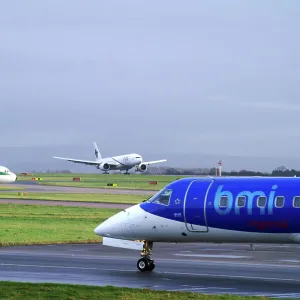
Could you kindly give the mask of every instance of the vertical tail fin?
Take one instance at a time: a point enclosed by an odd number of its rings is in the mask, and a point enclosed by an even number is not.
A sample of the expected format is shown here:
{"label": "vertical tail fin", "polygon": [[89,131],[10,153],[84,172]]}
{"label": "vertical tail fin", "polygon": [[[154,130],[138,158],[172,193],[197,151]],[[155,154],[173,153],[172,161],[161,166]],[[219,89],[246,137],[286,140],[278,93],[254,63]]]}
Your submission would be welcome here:
{"label": "vertical tail fin", "polygon": [[102,157],[99,150],[97,145],[95,141],[94,140],[93,146],[94,144],[94,152],[96,160],[97,161],[102,159]]}

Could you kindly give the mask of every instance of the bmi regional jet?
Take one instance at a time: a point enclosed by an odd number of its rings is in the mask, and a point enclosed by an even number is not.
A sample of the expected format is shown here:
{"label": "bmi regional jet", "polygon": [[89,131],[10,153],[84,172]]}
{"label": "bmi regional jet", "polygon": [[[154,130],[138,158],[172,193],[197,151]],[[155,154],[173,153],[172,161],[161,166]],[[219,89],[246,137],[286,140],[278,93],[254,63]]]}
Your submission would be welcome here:
{"label": "bmi regional jet", "polygon": [[205,177],[203,178],[184,178],[171,183],[147,200],[122,211],[111,217],[94,229],[95,234],[103,237],[103,245],[130,249],[141,250],[141,257],[137,263],[137,268],[141,271],[152,271],[155,267],[154,261],[151,257],[153,243],[158,242],[183,243],[191,242],[198,243],[204,242],[223,243],[265,243],[300,244],[300,178],[252,177]]}
{"label": "bmi regional jet", "polygon": [[147,170],[148,165],[167,161],[166,159],[154,161],[143,162],[143,159],[141,155],[134,153],[117,156],[106,158],[102,158],[97,145],[94,141],[94,148],[95,160],[93,161],[75,159],[69,158],[52,156],[55,158],[70,161],[75,163],[79,163],[94,166],[104,172],[104,174],[107,174],[109,170],[126,170],[125,174],[129,174],[128,171],[134,167],[136,168],[136,171],[143,172]]}
{"label": "bmi regional jet", "polygon": [[0,183],[11,183],[16,181],[17,176],[7,168],[3,166],[0,166]]}

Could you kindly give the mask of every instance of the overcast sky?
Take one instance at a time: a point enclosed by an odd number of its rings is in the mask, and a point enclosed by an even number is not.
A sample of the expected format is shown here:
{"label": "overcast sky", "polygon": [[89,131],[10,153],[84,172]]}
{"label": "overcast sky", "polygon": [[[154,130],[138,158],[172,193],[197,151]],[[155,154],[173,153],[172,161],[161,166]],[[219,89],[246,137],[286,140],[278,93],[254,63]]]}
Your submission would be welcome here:
{"label": "overcast sky", "polygon": [[251,0],[223,1],[130,0],[106,1],[95,0],[17,1],[1,1],[0,20],[0,55],[1,147],[19,146],[84,145],[91,147],[93,139],[110,150],[107,155],[129,152],[157,153],[192,152],[244,156],[291,156],[300,157],[300,17],[300,1]]}

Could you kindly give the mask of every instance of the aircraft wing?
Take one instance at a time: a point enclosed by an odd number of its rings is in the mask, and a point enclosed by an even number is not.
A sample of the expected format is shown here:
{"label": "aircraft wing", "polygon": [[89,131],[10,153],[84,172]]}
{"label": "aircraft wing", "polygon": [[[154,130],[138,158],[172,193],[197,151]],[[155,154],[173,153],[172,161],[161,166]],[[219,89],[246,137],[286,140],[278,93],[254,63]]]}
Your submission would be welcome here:
{"label": "aircraft wing", "polygon": [[[63,157],[59,157],[53,156],[53,158],[69,161],[71,162],[84,164],[88,165],[92,165],[96,166],[100,164],[101,164],[101,160],[100,162],[94,161],[83,160],[68,158]],[[107,163],[111,166],[113,167],[117,167],[119,164],[117,162],[113,162],[109,161],[110,162],[105,162]]]}
{"label": "aircraft wing", "polygon": [[99,162],[93,161],[82,160],[69,158],[59,157],[53,156],[53,158],[64,160],[65,160],[76,163],[80,163],[88,165],[99,165]]}
{"label": "aircraft wing", "polygon": [[144,164],[148,165],[162,162],[166,162],[168,160],[164,159],[163,160],[159,160],[146,162],[142,162],[142,164]]}

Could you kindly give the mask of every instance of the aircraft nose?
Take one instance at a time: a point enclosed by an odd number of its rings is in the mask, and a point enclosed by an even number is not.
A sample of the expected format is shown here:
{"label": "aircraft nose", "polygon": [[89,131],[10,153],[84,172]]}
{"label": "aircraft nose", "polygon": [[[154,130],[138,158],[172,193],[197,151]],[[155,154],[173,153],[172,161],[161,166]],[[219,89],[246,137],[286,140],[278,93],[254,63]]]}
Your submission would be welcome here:
{"label": "aircraft nose", "polygon": [[17,175],[11,172],[9,176],[8,177],[8,182],[12,182],[16,181],[17,177]]}
{"label": "aircraft nose", "polygon": [[118,214],[111,217],[102,223],[97,226],[94,230],[94,233],[100,236],[105,237],[110,237],[117,236],[121,235],[122,231],[122,218],[120,218],[119,214]]}
{"label": "aircraft nose", "polygon": [[105,236],[108,231],[109,233],[109,231],[108,228],[109,230],[108,225],[107,227],[105,223],[107,222],[103,222],[94,229],[94,233],[100,236]]}
{"label": "aircraft nose", "polygon": [[98,235],[103,237],[120,238],[128,238],[132,237],[135,233],[135,227],[134,223],[139,219],[139,215],[136,214],[135,210],[137,205],[135,205],[114,215],[109,218],[100,224],[94,229],[94,233]]}

